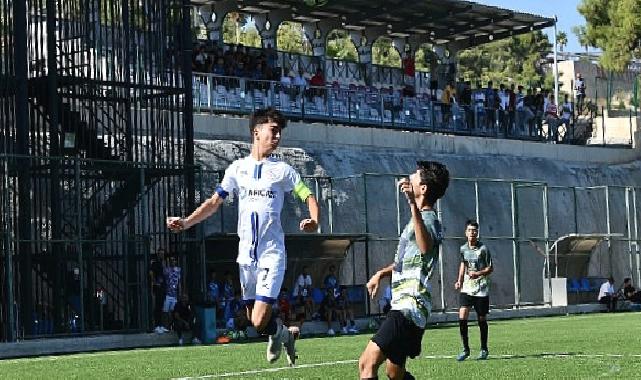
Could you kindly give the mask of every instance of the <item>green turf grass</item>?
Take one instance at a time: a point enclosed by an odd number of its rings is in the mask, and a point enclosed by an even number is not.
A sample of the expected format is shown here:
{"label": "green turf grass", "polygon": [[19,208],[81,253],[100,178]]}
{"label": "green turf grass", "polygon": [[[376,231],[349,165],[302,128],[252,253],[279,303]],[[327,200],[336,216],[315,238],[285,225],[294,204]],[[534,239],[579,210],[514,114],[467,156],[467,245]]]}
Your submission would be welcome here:
{"label": "green turf grass", "polygon": [[[473,355],[466,362],[458,363],[453,358],[460,350],[458,325],[431,327],[424,335],[422,357],[408,361],[408,369],[419,379],[565,379],[608,378],[641,379],[641,313],[621,313],[547,318],[537,318],[490,322],[489,344],[490,358],[484,362],[473,360],[478,353],[479,335],[476,324],[470,323],[470,343]],[[106,352],[0,361],[0,377],[11,379],[99,379],[128,379],[151,378],[157,379],[193,376],[217,375],[286,367],[285,357],[271,366],[265,360],[266,343],[253,343],[204,346],[193,346]],[[353,361],[310,368],[298,368],[231,376],[227,378],[266,379],[358,379],[356,361],[372,334],[360,335],[301,339],[297,345],[300,357],[297,364],[328,363],[338,361]],[[379,377],[385,380],[384,368],[380,368]],[[561,357],[553,354],[569,354]]]}

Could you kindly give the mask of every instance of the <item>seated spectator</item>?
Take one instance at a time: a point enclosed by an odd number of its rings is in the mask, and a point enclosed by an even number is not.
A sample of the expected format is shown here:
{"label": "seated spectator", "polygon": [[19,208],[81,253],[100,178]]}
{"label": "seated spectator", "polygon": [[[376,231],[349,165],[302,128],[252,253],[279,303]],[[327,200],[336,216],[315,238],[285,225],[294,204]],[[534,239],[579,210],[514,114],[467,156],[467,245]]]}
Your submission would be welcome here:
{"label": "seated spectator", "polygon": [[339,292],[339,283],[335,273],[336,269],[335,265],[331,264],[328,269],[328,273],[325,277],[323,282],[325,290],[331,290],[333,294],[334,297],[338,296]]}
{"label": "seated spectator", "polygon": [[282,321],[285,326],[290,326],[290,318],[291,308],[289,300],[288,289],[286,288],[282,288],[277,301],[277,306],[278,314]]}
{"label": "seated spectator", "polygon": [[[179,339],[178,344],[182,346],[184,342],[183,338],[183,334],[188,331],[193,333],[194,320],[194,314],[187,295],[183,294],[180,298],[180,300],[175,306],[173,310],[173,326]],[[194,336],[192,340],[192,344],[199,344],[200,340]]]}
{"label": "seated spectator", "polygon": [[610,312],[614,312],[616,309],[617,298],[616,293],[614,287],[614,281],[613,277],[609,277],[607,282],[605,282],[601,285],[600,290],[598,296],[598,301],[599,303],[607,305],[607,310]]}
{"label": "seated spectator", "polygon": [[622,290],[623,292],[624,298],[634,303],[641,303],[641,292],[636,290],[632,285],[631,278],[625,278],[624,281]]}
{"label": "seated spectator", "polygon": [[301,296],[305,303],[305,310],[306,318],[309,318],[313,312],[313,301],[311,296],[312,288],[312,279],[307,266],[303,266],[302,272],[298,277],[295,284],[293,292],[293,296],[296,297]]}
{"label": "seated spectator", "polygon": [[306,303],[303,296],[301,295],[300,295],[295,298],[294,307],[294,309],[295,319],[298,324],[299,330],[300,328],[302,332],[302,326],[306,319]]}
{"label": "seated spectator", "polygon": [[391,302],[392,294],[391,287],[389,284],[385,289],[379,300],[378,305],[379,303],[379,312],[382,314],[387,314],[391,308]]}
{"label": "seated spectator", "polygon": [[216,61],[212,68],[212,72],[213,74],[222,76],[225,75],[225,70],[224,61],[222,57],[219,57]]}
{"label": "seated spectator", "polygon": [[208,56],[203,45],[199,46],[195,54],[193,61],[193,70],[197,72],[204,72],[206,68],[206,65],[208,57]]}
{"label": "seated spectator", "polygon": [[307,79],[305,78],[305,74],[303,70],[299,68],[298,75],[294,77],[293,81],[293,85],[302,88],[307,86]]}
{"label": "seated spectator", "polygon": [[[344,334],[351,333],[357,333],[358,331],[355,324],[353,310],[349,301],[346,287],[342,286],[340,289],[340,293],[336,299],[336,309],[338,317],[340,323]],[[348,319],[350,323],[348,329],[347,323]]]}
{"label": "seated spectator", "polygon": [[292,84],[292,80],[293,72],[291,71],[290,70],[289,75],[283,68],[282,73],[280,80],[281,85],[285,88],[290,88]]}
{"label": "seated spectator", "polygon": [[207,302],[211,304],[215,308],[216,312],[216,317],[218,318],[220,317],[219,313],[220,307],[219,308],[221,295],[220,292],[220,285],[217,280],[217,272],[214,270],[210,271],[209,280],[207,286],[207,293],[206,298]]}
{"label": "seated spectator", "polygon": [[319,308],[319,313],[323,319],[327,322],[327,328],[328,326],[327,335],[335,335],[335,332],[332,327],[332,323],[334,316],[336,313],[336,300],[334,290],[331,288],[326,288],[325,296]]}
{"label": "seated spectator", "polygon": [[325,85],[325,80],[322,69],[318,68],[315,73],[312,77],[310,81],[310,85],[312,86],[319,87],[324,87]]}

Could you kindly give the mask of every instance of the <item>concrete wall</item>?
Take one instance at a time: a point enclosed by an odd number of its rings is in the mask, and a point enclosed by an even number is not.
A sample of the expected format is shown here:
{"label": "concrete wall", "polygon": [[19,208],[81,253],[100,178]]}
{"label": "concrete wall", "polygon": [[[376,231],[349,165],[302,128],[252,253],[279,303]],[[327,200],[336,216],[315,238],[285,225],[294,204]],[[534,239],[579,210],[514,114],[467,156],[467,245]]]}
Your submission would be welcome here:
{"label": "concrete wall", "polygon": [[[331,191],[328,183],[319,183],[323,232],[329,232],[328,210],[331,197],[334,232],[354,233],[365,232],[366,218],[369,232],[375,239],[369,242],[369,263],[370,272],[391,262],[395,251],[397,231],[396,189],[393,175],[338,179],[364,173],[408,173],[414,170],[416,159],[441,160],[448,166],[452,177],[478,179],[481,235],[494,254],[496,270],[493,275],[492,304],[510,305],[515,301],[514,278],[516,270],[521,302],[542,302],[542,279],[544,243],[536,239],[544,236],[543,187],[536,181],[553,186],[640,186],[639,150],[571,146],[467,137],[438,136],[432,134],[311,124],[291,123],[284,133],[282,146],[278,153],[304,175],[334,176]],[[610,209],[611,232],[628,233],[624,189],[611,187],[607,206],[604,189],[577,189],[554,187],[548,193],[550,239],[569,233],[607,233],[606,206]],[[458,264],[458,247],[462,244],[463,224],[467,218],[476,217],[474,181],[454,178],[441,204],[442,220],[446,237],[443,249],[442,271],[436,271],[432,280],[436,308],[441,305],[441,283],[446,307],[458,305],[453,286]],[[249,151],[247,120],[195,115],[197,162],[212,170],[222,170],[235,159],[247,155]],[[635,258],[631,267],[627,242],[613,242],[610,251],[604,243],[593,256],[589,275],[604,276],[613,273],[618,280],[630,275],[638,281]],[[357,243],[341,268],[342,280],[346,283],[364,283],[367,279],[364,243]],[[287,233],[295,233],[304,210],[293,200],[288,200],[283,215],[283,224]],[[225,209],[225,227],[217,217],[207,222],[208,232],[235,230],[235,208],[229,204]],[[518,242],[514,251],[511,238],[512,234],[511,179],[525,181],[515,186],[518,236],[523,240],[532,239],[537,248],[527,241]],[[400,222],[403,226],[409,217],[406,207],[401,201]],[[502,182],[482,180],[487,178],[507,180]]]}

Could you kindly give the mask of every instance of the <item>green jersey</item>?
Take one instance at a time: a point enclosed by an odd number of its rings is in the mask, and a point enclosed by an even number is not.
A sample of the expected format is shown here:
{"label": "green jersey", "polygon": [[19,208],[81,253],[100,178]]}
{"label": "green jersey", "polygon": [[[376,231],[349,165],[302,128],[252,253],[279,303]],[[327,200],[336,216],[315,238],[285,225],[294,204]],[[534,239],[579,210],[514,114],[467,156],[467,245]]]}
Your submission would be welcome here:
{"label": "green jersey", "polygon": [[438,260],[438,248],[442,240],[441,226],[435,211],[420,211],[427,231],[434,243],[429,251],[422,254],[416,242],[414,223],[410,221],[404,229],[400,237],[394,261],[394,266],[392,274],[392,294],[391,309],[399,311],[419,327],[424,329],[431,312],[432,298],[429,281]]}
{"label": "green jersey", "polygon": [[480,271],[492,266],[492,261],[489,249],[481,242],[477,241],[476,247],[470,247],[468,243],[465,244],[460,247],[460,256],[461,262],[465,263],[465,269],[463,285],[461,291],[471,296],[485,297],[489,295],[490,280],[488,276],[482,276],[472,280],[469,276],[469,271]]}

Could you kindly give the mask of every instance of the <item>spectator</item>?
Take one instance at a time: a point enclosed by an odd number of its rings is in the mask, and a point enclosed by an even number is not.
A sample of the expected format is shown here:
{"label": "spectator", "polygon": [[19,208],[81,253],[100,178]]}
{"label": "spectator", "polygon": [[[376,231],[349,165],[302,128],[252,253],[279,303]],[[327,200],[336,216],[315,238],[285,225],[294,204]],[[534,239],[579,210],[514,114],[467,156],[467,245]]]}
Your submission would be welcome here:
{"label": "spectator", "polygon": [[163,306],[165,299],[166,288],[164,272],[164,261],[165,251],[161,248],[156,251],[156,255],[152,260],[150,264],[149,279],[151,287],[154,324],[155,326],[154,331],[158,333],[162,333],[168,331],[163,325],[162,320],[163,310]]}
{"label": "spectator", "polygon": [[[166,287],[165,296],[165,300],[163,306],[163,316],[165,319],[163,326],[170,326],[172,316],[171,312],[172,312],[177,302],[177,295],[180,294],[181,271],[181,267],[178,266],[176,257],[171,256],[169,260],[169,266],[164,268],[164,274]],[[165,328],[163,332],[168,332]]]}
{"label": "spectator", "polygon": [[312,77],[310,81],[310,85],[313,86],[320,87],[324,87],[325,85],[325,80],[322,69],[318,68],[315,73]]}
{"label": "spectator", "polygon": [[204,47],[203,45],[200,45],[197,50],[195,56],[193,60],[193,67],[194,71],[198,72],[202,72],[206,71],[206,65],[208,57]]}
{"label": "spectator", "polygon": [[533,94],[533,90],[530,88],[528,88],[523,103],[524,107],[525,121],[528,126],[528,132],[529,136],[533,136],[536,134],[535,129],[535,118],[537,110],[536,109],[536,103],[535,94]]}
{"label": "spectator", "polygon": [[558,126],[560,125],[560,121],[558,113],[558,109],[555,103],[554,95],[550,94],[545,110],[545,115],[546,121],[548,125],[548,136],[550,141],[556,142],[558,133]]}
{"label": "spectator", "polygon": [[290,320],[291,306],[289,301],[288,288],[282,288],[279,295],[277,302],[277,306],[279,315],[282,321],[285,326],[290,326]]}
{"label": "spectator", "polygon": [[[348,297],[347,288],[343,286],[341,286],[339,295],[336,299],[336,310],[341,327],[344,334],[351,333],[356,333],[359,331],[356,327],[354,319],[354,315],[352,307]],[[347,322],[349,319],[349,327],[348,329]]]}
{"label": "spectator", "polygon": [[614,288],[614,281],[613,276],[609,277],[607,282],[605,282],[601,285],[600,290],[598,296],[598,302],[606,305],[609,312],[615,312],[616,308],[617,297]]}
{"label": "spectator", "polygon": [[334,290],[331,288],[326,288],[325,296],[321,304],[319,309],[319,313],[323,319],[327,322],[327,334],[332,336],[336,334],[332,327],[332,323],[334,316],[336,313],[336,300]]}
{"label": "spectator", "polygon": [[493,87],[493,82],[489,80],[488,86],[485,90],[485,106],[487,114],[486,121],[486,127],[489,129],[493,128],[496,122],[496,115],[497,105],[499,101],[497,93]]}
{"label": "spectator", "polygon": [[336,269],[335,265],[331,264],[328,269],[328,273],[325,277],[323,282],[325,289],[330,290],[331,290],[335,298],[338,294],[339,283],[335,273]]}
{"label": "spectator", "polygon": [[231,302],[234,298],[234,294],[236,293],[233,280],[232,275],[230,271],[226,271],[224,274],[224,278],[225,277],[221,286],[222,292],[222,296],[220,300],[220,304],[221,312],[224,321],[227,321],[226,315],[227,316],[231,315],[230,306],[231,308]]}
{"label": "spectator", "polygon": [[214,269],[210,271],[209,280],[207,286],[207,301],[213,305],[216,311],[216,316],[219,317],[220,303],[221,294],[220,289],[220,285],[217,279],[217,273]]}
{"label": "spectator", "polygon": [[450,120],[451,114],[451,104],[455,102],[457,94],[456,89],[454,83],[450,81],[443,92],[441,101],[443,110],[443,122],[447,124]]}
{"label": "spectator", "polygon": [[570,126],[573,112],[572,105],[572,104],[569,100],[569,96],[565,93],[564,100],[564,101],[562,105],[562,110],[561,123],[565,125],[566,132],[565,133],[566,139],[567,137],[568,131],[570,130]]}
{"label": "spectator", "polygon": [[405,78],[405,83],[410,84],[414,83],[415,73],[415,59],[413,54],[411,50],[409,50],[405,53],[405,57],[402,61],[403,70]]}
{"label": "spectator", "polygon": [[585,82],[580,73],[576,73],[575,89],[575,93],[577,109],[580,112],[582,112],[583,107],[586,94],[586,87]]}
{"label": "spectator", "polygon": [[378,305],[379,303],[379,312],[382,314],[387,314],[391,308],[392,291],[390,285],[388,285],[385,289],[379,300]]}
{"label": "spectator", "polygon": [[293,85],[294,85],[300,88],[307,86],[307,80],[306,80],[304,71],[301,69],[299,69],[298,74],[298,75],[294,77],[293,81]]}
{"label": "spectator", "polygon": [[222,57],[218,57],[216,61],[212,68],[212,72],[213,74],[222,76],[225,75],[225,69],[224,60]]}
{"label": "spectator", "polygon": [[305,312],[306,318],[309,318],[313,312],[312,287],[312,279],[307,266],[303,266],[302,272],[298,277],[295,284],[293,294],[294,297],[299,297],[300,295],[303,299],[305,304]]}
{"label": "spectator", "polygon": [[235,320],[241,312],[244,314],[246,314],[241,297],[240,291],[235,291],[232,299],[227,303],[227,307],[225,308],[224,319],[228,328],[233,329],[235,328]]}
{"label": "spectator", "polygon": [[200,340],[195,335],[193,329],[195,320],[193,311],[187,295],[183,294],[180,298],[180,302],[176,304],[173,310],[173,326],[178,338],[178,344],[182,346],[184,342],[183,337],[184,332],[192,332],[192,344],[199,344]]}
{"label": "spectator", "polygon": [[302,326],[306,319],[306,303],[304,298],[302,295],[298,295],[295,299],[294,308],[294,312],[296,321],[300,330],[301,332],[302,330]]}
{"label": "spectator", "polygon": [[271,43],[269,43],[265,51],[265,55],[268,67],[272,69],[276,67],[277,67],[277,63],[278,57],[277,53],[274,48],[273,48]]}
{"label": "spectator", "polygon": [[632,285],[631,278],[625,278],[624,281],[622,290],[624,298],[634,303],[641,303],[641,292],[637,291]]}

